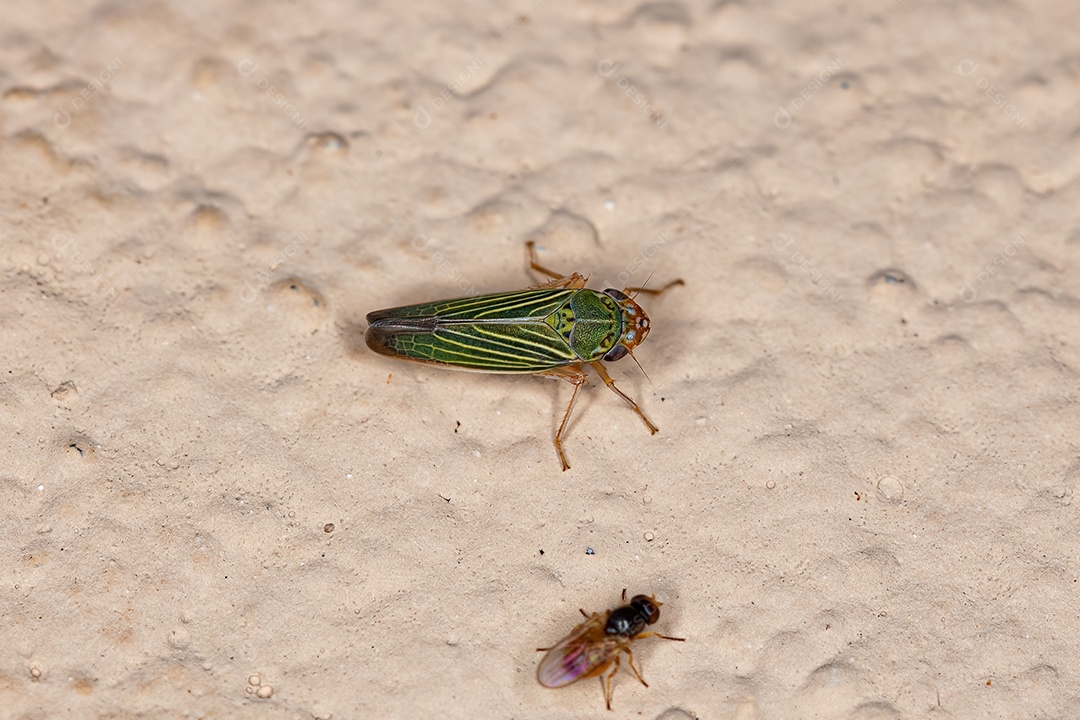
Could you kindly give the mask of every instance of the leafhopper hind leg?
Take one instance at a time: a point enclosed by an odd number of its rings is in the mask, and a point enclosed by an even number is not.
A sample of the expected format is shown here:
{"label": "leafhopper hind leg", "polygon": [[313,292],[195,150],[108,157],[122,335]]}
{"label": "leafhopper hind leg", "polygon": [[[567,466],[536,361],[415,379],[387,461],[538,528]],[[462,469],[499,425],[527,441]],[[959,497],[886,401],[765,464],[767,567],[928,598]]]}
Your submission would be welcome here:
{"label": "leafhopper hind leg", "polygon": [[544,372],[543,374],[564,379],[575,386],[569,403],[554,438],[555,447],[564,471],[570,468],[563,451],[561,439],[573,409],[578,394],[582,386],[587,380],[587,374],[578,365],[571,365]]}
{"label": "leafhopper hind leg", "polygon": [[628,403],[635,412],[643,421],[649,429],[652,434],[658,433],[658,429],[646,416],[634,400],[633,400],[615,386],[614,382],[601,363],[599,361],[590,363],[590,364],[604,382],[607,387]]}
{"label": "leafhopper hind leg", "polygon": [[[540,374],[564,379],[575,386],[569,403],[554,438],[555,447],[564,471],[570,468],[565,456],[562,446],[562,437],[572,412],[578,394],[583,384],[587,383],[587,376],[580,365],[571,365],[553,369]],[[609,388],[626,402],[644,422],[652,434],[658,433],[658,428],[650,421],[637,404],[628,396],[616,387],[613,380],[607,372],[603,365],[598,361],[590,364]]]}
{"label": "leafhopper hind leg", "polygon": [[526,242],[527,255],[530,269],[553,279],[549,282],[534,286],[533,289],[584,288],[588,278],[574,272],[569,276],[564,276],[540,265],[537,259],[534,240]]}

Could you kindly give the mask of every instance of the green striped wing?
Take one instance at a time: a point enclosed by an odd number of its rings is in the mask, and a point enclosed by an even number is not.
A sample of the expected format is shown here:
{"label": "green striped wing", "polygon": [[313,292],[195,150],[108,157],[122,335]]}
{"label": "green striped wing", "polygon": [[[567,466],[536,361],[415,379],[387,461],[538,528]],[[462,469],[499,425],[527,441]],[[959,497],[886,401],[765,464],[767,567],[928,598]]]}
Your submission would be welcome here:
{"label": "green striped wing", "polygon": [[488,372],[527,373],[537,372],[581,361],[561,335],[544,320],[569,301],[578,289],[537,289],[464,298],[381,310],[368,314],[367,345],[373,350],[385,355],[457,368]]}

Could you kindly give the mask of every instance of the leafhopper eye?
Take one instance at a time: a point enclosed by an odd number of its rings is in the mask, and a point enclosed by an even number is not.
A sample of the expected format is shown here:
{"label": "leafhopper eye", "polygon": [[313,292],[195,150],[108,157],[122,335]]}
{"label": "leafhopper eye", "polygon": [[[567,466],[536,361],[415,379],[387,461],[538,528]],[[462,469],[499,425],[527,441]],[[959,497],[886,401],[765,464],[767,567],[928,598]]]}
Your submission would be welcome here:
{"label": "leafhopper eye", "polygon": [[630,299],[626,294],[619,290],[609,288],[603,292],[608,295],[617,301],[622,302]]}
{"label": "leafhopper eye", "polygon": [[607,362],[614,362],[626,356],[629,352],[626,346],[619,344],[614,347],[604,355],[603,360]]}

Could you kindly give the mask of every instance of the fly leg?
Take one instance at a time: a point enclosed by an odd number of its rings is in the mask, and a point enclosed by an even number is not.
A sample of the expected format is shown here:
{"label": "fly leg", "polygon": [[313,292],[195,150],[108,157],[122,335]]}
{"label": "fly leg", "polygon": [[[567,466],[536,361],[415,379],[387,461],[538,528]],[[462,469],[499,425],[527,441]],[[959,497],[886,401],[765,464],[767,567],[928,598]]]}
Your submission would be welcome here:
{"label": "fly leg", "polygon": [[564,276],[540,265],[537,259],[534,240],[526,243],[529,266],[534,271],[552,278],[549,282],[535,286],[534,289],[583,288],[587,281],[587,277],[574,272],[569,276]]}
{"label": "fly leg", "polygon": [[627,653],[628,657],[629,664],[631,669],[637,678],[645,687],[649,687],[646,681],[644,681],[641,675],[635,666],[633,661],[633,657],[632,652],[627,646],[622,649]]}
{"label": "fly leg", "polygon": [[665,636],[659,633],[652,631],[647,631],[634,636],[632,640],[637,640],[652,637],[656,637],[676,641],[685,641],[685,638],[674,637],[670,636]]}
{"label": "fly leg", "polygon": [[635,412],[643,421],[649,429],[652,434],[658,433],[658,428],[648,419],[638,405],[628,396],[616,387],[614,382],[601,363],[599,361],[589,363],[604,382],[606,386],[628,403]]}
{"label": "fly leg", "polygon": [[606,677],[601,675],[600,679],[604,689],[606,706],[607,710],[612,710],[611,704],[612,694],[612,679],[619,669],[620,665],[620,655],[616,652],[612,671]]}
{"label": "fly leg", "polygon": [[[649,684],[644,680],[634,664],[632,652],[627,644],[619,647],[627,654],[630,667],[639,681],[647,688]],[[665,636],[655,632],[650,631],[635,635],[631,640],[636,640],[653,636],[676,641],[685,641],[685,638],[680,638]]]}

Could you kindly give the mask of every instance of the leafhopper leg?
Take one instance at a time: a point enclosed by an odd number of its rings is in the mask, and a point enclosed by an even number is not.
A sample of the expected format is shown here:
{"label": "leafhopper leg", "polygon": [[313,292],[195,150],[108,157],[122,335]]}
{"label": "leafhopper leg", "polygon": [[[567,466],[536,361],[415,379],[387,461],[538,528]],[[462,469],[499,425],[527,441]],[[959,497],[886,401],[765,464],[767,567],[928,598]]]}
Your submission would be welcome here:
{"label": "leafhopper leg", "polygon": [[555,288],[584,288],[588,278],[574,272],[569,276],[564,276],[540,265],[537,258],[534,241],[527,241],[526,246],[530,269],[553,279],[549,282],[538,285],[532,289]]}
{"label": "leafhopper leg", "polygon": [[626,294],[638,294],[643,293],[652,296],[658,296],[674,286],[679,286],[686,285],[682,279],[677,279],[670,282],[662,288],[657,289],[653,289],[642,287],[630,287],[624,288],[623,292]]}
{"label": "leafhopper leg", "polygon": [[554,443],[564,472],[570,468],[563,451],[561,439],[573,409],[578,394],[582,386],[587,380],[587,375],[579,366],[573,365],[554,369],[542,374],[546,374],[564,379],[574,385],[574,389],[563,418],[554,437]]}
{"label": "leafhopper leg", "polygon": [[600,362],[592,362],[590,364],[604,382],[606,386],[627,402],[635,412],[643,421],[647,426],[652,434],[658,433],[658,428],[649,420],[634,400],[633,400],[615,386],[614,382],[604,367]]}

